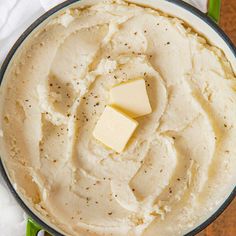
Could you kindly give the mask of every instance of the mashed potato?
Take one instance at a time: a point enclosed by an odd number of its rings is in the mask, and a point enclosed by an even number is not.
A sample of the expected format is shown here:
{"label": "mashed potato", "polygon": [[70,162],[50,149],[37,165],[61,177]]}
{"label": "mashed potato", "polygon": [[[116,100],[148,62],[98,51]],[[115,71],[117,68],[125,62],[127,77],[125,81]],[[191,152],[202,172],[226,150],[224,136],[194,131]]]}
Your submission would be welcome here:
{"label": "mashed potato", "polygon": [[[152,9],[121,1],[98,1],[90,6],[73,8],[52,19],[29,38],[19,50],[5,76],[1,89],[1,155],[16,189],[39,214],[67,235],[92,236],[96,235],[131,236],[165,236],[182,235],[198,225],[215,211],[235,186],[236,168],[236,79],[229,63],[221,51],[212,46],[180,20]],[[138,118],[139,125],[123,153],[119,154],[105,147],[91,135],[95,126],[109,100],[109,91],[113,86],[138,77],[145,78],[149,98],[153,112],[149,115]]]}

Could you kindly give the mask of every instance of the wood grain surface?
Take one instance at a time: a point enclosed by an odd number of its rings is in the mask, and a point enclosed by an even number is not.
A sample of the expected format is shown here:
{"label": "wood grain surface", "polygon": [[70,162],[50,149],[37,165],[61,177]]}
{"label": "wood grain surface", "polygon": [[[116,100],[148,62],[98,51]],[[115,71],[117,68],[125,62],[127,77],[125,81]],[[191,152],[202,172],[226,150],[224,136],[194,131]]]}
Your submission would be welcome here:
{"label": "wood grain surface", "polygon": [[[210,225],[203,231],[196,236],[236,236],[236,199],[234,199],[234,200],[216,221],[215,221]],[[221,16],[220,25],[221,27],[231,39],[233,42],[235,46],[236,44],[236,0],[222,0]]]}
{"label": "wood grain surface", "polygon": [[221,16],[220,25],[226,33],[231,39],[233,42],[235,46],[236,44],[236,0],[222,0]]}

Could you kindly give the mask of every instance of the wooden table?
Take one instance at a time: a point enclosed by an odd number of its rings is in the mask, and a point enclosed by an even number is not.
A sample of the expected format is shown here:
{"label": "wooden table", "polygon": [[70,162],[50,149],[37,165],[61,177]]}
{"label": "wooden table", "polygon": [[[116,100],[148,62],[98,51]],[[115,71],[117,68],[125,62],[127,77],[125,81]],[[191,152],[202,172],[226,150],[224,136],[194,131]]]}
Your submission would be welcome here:
{"label": "wooden table", "polygon": [[[202,232],[197,235],[200,236],[236,236],[236,199],[234,199],[234,200],[219,218],[215,221]],[[236,0],[222,0],[221,18],[220,25],[236,46]]]}
{"label": "wooden table", "polygon": [[234,43],[235,46],[236,44],[236,0],[222,0],[221,17],[220,25],[226,33],[231,39]]}

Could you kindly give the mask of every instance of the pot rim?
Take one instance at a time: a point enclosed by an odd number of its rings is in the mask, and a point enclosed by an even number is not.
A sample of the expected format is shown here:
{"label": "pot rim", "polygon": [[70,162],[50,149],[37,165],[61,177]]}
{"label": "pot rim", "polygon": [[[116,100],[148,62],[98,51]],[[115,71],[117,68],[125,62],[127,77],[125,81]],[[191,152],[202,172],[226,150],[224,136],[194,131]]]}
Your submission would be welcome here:
{"label": "pot rim", "polygon": [[[55,13],[69,6],[74,3],[81,1],[79,0],[68,0],[54,7],[45,13],[33,22],[21,35],[10,50],[7,55],[1,67],[0,72],[0,86],[4,76],[10,62],[17,50],[33,30]],[[224,41],[232,53],[236,58],[236,49],[233,43],[220,27],[214,22],[206,15],[196,8],[185,2],[180,0],[165,0],[174,5],[179,6],[193,14],[194,16],[199,18],[203,21],[217,33]],[[9,178],[6,170],[0,156],[0,168],[1,174],[13,196],[24,211],[34,220],[47,231],[52,234],[58,236],[64,236],[46,223],[31,210],[21,198],[17,192],[14,188]],[[208,218],[202,223],[198,226],[186,234],[184,236],[194,236],[205,228],[210,224],[223,212],[236,196],[236,185],[228,197],[216,211]]]}

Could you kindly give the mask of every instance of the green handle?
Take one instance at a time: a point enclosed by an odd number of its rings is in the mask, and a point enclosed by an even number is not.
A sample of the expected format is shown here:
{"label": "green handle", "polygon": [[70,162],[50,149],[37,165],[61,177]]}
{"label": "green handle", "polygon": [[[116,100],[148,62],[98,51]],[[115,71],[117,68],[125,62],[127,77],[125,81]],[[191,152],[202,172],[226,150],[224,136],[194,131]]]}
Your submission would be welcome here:
{"label": "green handle", "polygon": [[[37,234],[38,234],[41,229],[42,231],[42,227],[36,223],[36,222],[29,218],[27,222],[26,235],[27,236],[37,236]],[[48,233],[47,235],[49,235]]]}
{"label": "green handle", "polygon": [[218,24],[219,23],[220,15],[221,0],[209,0],[208,7],[208,16]]}

